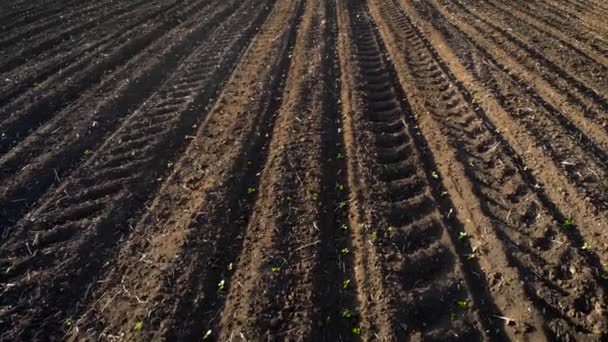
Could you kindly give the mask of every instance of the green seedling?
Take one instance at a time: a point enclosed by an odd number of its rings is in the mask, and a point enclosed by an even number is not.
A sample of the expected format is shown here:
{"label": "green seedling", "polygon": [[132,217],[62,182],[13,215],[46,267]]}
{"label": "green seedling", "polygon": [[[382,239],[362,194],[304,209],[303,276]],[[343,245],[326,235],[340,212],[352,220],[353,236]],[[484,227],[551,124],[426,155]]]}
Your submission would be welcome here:
{"label": "green seedling", "polygon": [[438,179],[439,177],[438,173],[434,171],[432,172],[431,173],[431,177],[435,179]]}
{"label": "green seedling", "polygon": [[348,288],[351,282],[351,280],[349,279],[347,279],[343,281],[343,287],[344,289]]}
{"label": "green seedling", "polygon": [[66,318],[64,322],[64,324],[66,327],[70,327],[72,324],[72,320],[70,318]]}
{"label": "green seedling", "polygon": [[468,254],[463,255],[465,256],[467,261],[473,260],[475,257],[476,256],[472,253]]}
{"label": "green seedling", "polygon": [[339,185],[338,183],[337,188],[339,191],[344,191],[344,185],[340,184]]}
{"label": "green seedling", "polygon": [[84,154],[86,156],[90,156],[88,155],[92,154],[92,151],[88,149],[85,149]]}
{"label": "green seedling", "polygon": [[600,279],[607,280],[608,280],[608,273],[603,273],[600,277],[602,278]]}
{"label": "green seedling", "polygon": [[293,201],[293,197],[289,195],[286,197],[287,202],[288,201],[289,202]]}
{"label": "green seedling", "polygon": [[318,200],[318,194],[314,193],[313,193],[311,197],[311,199],[313,202],[317,202]]}
{"label": "green seedling", "polygon": [[455,320],[457,316],[458,315],[454,312],[450,312],[450,316],[451,320]]}
{"label": "green seedling", "polygon": [[345,231],[349,228],[348,227],[346,224],[341,224],[340,229]]}
{"label": "green seedling", "polygon": [[355,335],[360,335],[361,331],[361,328],[357,326],[352,328],[352,333]]}
{"label": "green seedling", "polygon": [[143,326],[143,322],[141,321],[137,321],[135,324],[133,329],[137,331],[141,330]]}
{"label": "green seedling", "polygon": [[248,187],[247,192],[249,194],[251,194],[255,192],[256,191],[255,188],[251,187]]}
{"label": "green seedling", "polygon": [[38,82],[34,82],[33,85],[34,88],[38,87],[40,84]]}
{"label": "green seedling", "polygon": [[339,159],[343,159],[343,154],[341,153],[337,153],[337,157],[335,158]]}
{"label": "green seedling", "polygon": [[348,248],[342,248],[341,251],[342,254],[345,255],[350,253],[350,252]]}
{"label": "green seedling", "polygon": [[232,271],[234,267],[233,263],[230,263],[227,267],[228,270],[231,271]]}
{"label": "green seedling", "polygon": [[247,165],[250,166],[252,166],[253,162],[252,164],[252,161],[247,161]]}
{"label": "green seedling", "polygon": [[459,232],[458,237],[459,240],[463,240],[469,235],[465,232]]}
{"label": "green seedling", "polygon": [[392,226],[388,226],[387,229],[388,232],[392,232],[394,229],[394,227]]}
{"label": "green seedling", "polygon": [[224,289],[225,285],[225,280],[222,279],[218,284],[218,288],[220,291]]}
{"label": "green seedling", "polygon": [[204,340],[209,339],[211,337],[212,331],[211,329],[210,329],[206,331],[202,338]]}
{"label": "green seedling", "polygon": [[591,247],[586,241],[581,248],[584,251],[590,250],[591,248]]}
{"label": "green seedling", "polygon": [[342,201],[339,203],[339,208],[341,209],[345,207],[346,206],[346,202]]}
{"label": "green seedling", "polygon": [[565,228],[569,228],[573,227],[574,223],[572,219],[565,219],[563,223],[563,225]]}
{"label": "green seedling", "polygon": [[351,318],[352,316],[352,315],[351,311],[347,309],[343,309],[341,312],[342,317],[345,318]]}
{"label": "green seedling", "polygon": [[456,305],[460,308],[464,310],[468,309],[469,305],[468,301],[466,300],[460,300],[456,302]]}
{"label": "green seedling", "polygon": [[280,267],[274,266],[272,267],[271,268],[271,272],[276,273],[280,271]]}
{"label": "green seedling", "polygon": [[170,168],[175,164],[172,162],[167,162],[167,167]]}
{"label": "green seedling", "polygon": [[375,239],[373,240],[377,239],[378,236],[377,231],[373,231],[371,234],[372,239]]}
{"label": "green seedling", "polygon": [[443,191],[440,193],[440,197],[443,197],[448,195],[448,192],[447,191]]}

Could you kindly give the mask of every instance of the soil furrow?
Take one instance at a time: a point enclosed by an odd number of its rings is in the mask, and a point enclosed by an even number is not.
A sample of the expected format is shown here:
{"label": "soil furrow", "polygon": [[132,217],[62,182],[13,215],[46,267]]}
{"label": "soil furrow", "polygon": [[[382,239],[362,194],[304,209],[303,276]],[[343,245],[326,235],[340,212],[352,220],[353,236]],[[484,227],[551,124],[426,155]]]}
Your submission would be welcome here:
{"label": "soil furrow", "polygon": [[[180,5],[180,0],[164,4],[152,3],[142,8],[134,8],[132,13],[128,12],[118,18],[114,21],[95,30],[86,31],[89,36],[99,38],[85,44],[81,44],[60,54],[55,54],[56,58],[43,57],[31,59],[29,63],[11,72],[4,73],[1,77],[11,81],[0,87],[0,108],[7,106],[1,110],[4,115],[8,112],[15,116],[15,108],[24,105],[19,96],[29,91],[30,96],[26,96],[26,101],[31,102],[31,93],[41,95],[42,89],[47,88],[54,89],[53,85],[67,82],[84,86],[85,82],[79,79],[78,73],[85,69],[90,69],[92,64],[102,64],[96,68],[104,71],[97,76],[91,74],[85,79],[89,85],[95,84],[95,77],[101,77],[115,66],[106,64],[100,56],[105,58],[120,53],[121,58],[118,62],[123,63],[138,52],[138,45],[142,49],[171,28],[161,15],[165,17],[170,16],[173,7]],[[3,128],[4,133],[12,129]],[[24,136],[17,132],[12,135]],[[145,32],[142,27],[146,28]]]}
{"label": "soil furrow", "polygon": [[149,0],[0,0],[0,341],[210,341],[601,341],[608,340],[608,30],[606,0],[457,0]]}
{"label": "soil furrow", "polygon": [[[493,221],[493,230],[485,233],[494,235],[504,243],[509,261],[516,266],[519,275],[524,281],[526,293],[545,321],[541,328],[552,338],[582,338],[602,335],[606,320],[601,318],[601,306],[597,306],[604,301],[604,290],[599,276],[603,271],[595,253],[584,248],[576,230],[565,230],[561,225],[565,218],[564,214],[549,200],[538,185],[537,181],[489,120],[482,108],[469,106],[471,96],[461,83],[457,82],[444,62],[440,60],[428,41],[401,10],[386,4],[379,6],[379,13],[386,21],[382,31],[389,41],[394,41],[388,46],[393,57],[405,51],[405,56],[393,59],[400,69],[401,82],[410,98],[420,99],[421,110],[427,111],[427,118],[421,122],[422,134],[432,137],[441,132],[447,140],[456,153],[453,159],[459,162],[468,181],[459,181],[463,184],[470,183],[474,196],[486,202],[479,209]],[[479,246],[479,252],[483,253],[487,247]],[[430,143],[431,149],[441,149]],[[440,160],[449,160],[447,155]]]}
{"label": "soil furrow", "polygon": [[[0,153],[5,153],[28,136],[31,132],[42,125],[80,96],[82,91],[95,86],[115,68],[126,63],[174,26],[176,21],[191,11],[199,10],[203,5],[200,1],[189,6],[173,8],[169,5],[161,20],[151,21],[158,24],[143,23],[129,34],[122,35],[123,31],[118,31],[119,36],[112,43],[99,46],[93,43],[83,45],[75,52],[77,56],[70,56],[71,50],[66,48],[66,54],[60,54],[57,59],[51,59],[51,63],[41,62],[33,63],[35,70],[25,71],[28,67],[24,66],[17,71],[25,78],[21,81],[10,76],[18,84],[13,90],[6,89],[7,97],[1,97],[9,103],[0,110],[1,123]],[[87,49],[90,53],[86,56],[82,56],[75,64],[71,64],[71,57],[77,58],[79,53],[84,53]],[[124,15],[122,24],[128,24],[132,21],[132,16]],[[111,23],[121,27],[121,21]],[[146,11],[140,11],[145,18]],[[101,32],[97,32],[101,37],[105,35]],[[103,43],[103,38],[97,41]]]}
{"label": "soil furrow", "polygon": [[314,297],[329,287],[341,288],[343,283],[334,280],[324,284],[320,289],[315,288],[325,276],[316,272],[324,265],[333,261],[321,258],[342,250],[340,259],[350,259],[348,248],[323,240],[326,230],[336,231],[338,227],[325,225],[326,210],[345,210],[325,202],[328,198],[323,193],[324,165],[323,131],[327,101],[335,102],[327,88],[323,65],[330,56],[326,38],[328,30],[327,3],[320,1],[307,1],[293,54],[302,58],[292,62],[287,79],[284,100],[277,114],[277,121],[269,148],[268,160],[260,175],[259,192],[243,242],[243,250],[236,264],[236,270],[220,321],[222,329],[220,339],[228,339],[233,335],[248,338],[282,339],[293,340],[321,334],[322,323],[330,324],[341,330],[332,332],[338,336],[351,337],[357,308],[333,308],[320,321]]}
{"label": "soil furrow", "polygon": [[[608,111],[608,101],[603,92],[605,88],[604,82],[594,80],[579,74],[573,75],[571,71],[563,68],[559,63],[555,61],[549,56],[545,56],[534,47],[521,39],[520,35],[499,26],[482,17],[472,10],[458,3],[442,4],[451,14],[460,18],[460,20],[477,28],[478,32],[490,39],[494,40],[503,49],[507,49],[508,53],[512,55],[524,65],[527,58],[534,66],[532,70],[542,71],[546,69],[544,76],[546,78],[555,78],[556,76],[564,80],[570,88],[574,88],[580,92],[580,96],[594,102],[603,112]],[[594,90],[594,85],[600,88]]]}
{"label": "soil furrow", "polygon": [[[118,222],[127,222],[140,212],[151,192],[171,161],[173,153],[179,153],[187,143],[189,134],[201,119],[200,113],[222,83],[222,79],[229,74],[239,54],[268,10],[264,3],[245,3],[215,30],[207,43],[202,45],[183,61],[184,68],[178,69],[161,90],[157,98],[152,98],[149,104],[134,113],[110,139],[73,176],[67,179],[43,205],[27,217],[20,232],[14,232],[5,244],[4,259],[19,263],[19,259],[26,257],[31,249],[23,250],[21,243],[12,243],[14,238],[32,236],[61,225],[92,222],[78,238],[67,236],[49,245],[33,243],[35,253],[42,251],[46,254],[68,254],[51,263],[43,263],[43,267],[34,259],[27,268],[28,273],[34,271],[39,275],[35,279],[10,271],[7,275],[13,282],[25,282],[23,286],[30,287],[39,292],[41,284],[50,284],[50,290],[54,290],[54,284],[66,282],[86,282],[95,276],[96,267],[103,265],[103,260],[116,245],[112,243],[128,232],[128,226],[121,226]],[[173,87],[177,82],[182,88],[173,116],[162,124],[172,129],[149,135],[146,145],[153,147],[143,154],[134,148],[130,154],[134,157],[109,167],[103,166],[112,160],[113,151],[130,133],[131,127],[155,114],[154,103],[160,103],[164,97],[176,98],[172,91],[181,89]],[[82,205],[62,202],[63,193],[76,194],[88,191],[87,180],[102,181],[108,178],[132,175],[124,180],[124,188],[116,191],[111,198],[106,190],[101,193],[102,199],[89,199],[95,206],[77,209]],[[81,268],[78,275],[58,276],[49,272],[54,266],[62,264]],[[35,323],[36,317],[49,314],[45,310],[57,311],[57,307],[32,309]],[[84,254],[99,260],[94,263],[79,266],[79,257]],[[65,293],[56,293],[58,301],[63,297],[62,309],[69,308]],[[83,287],[73,286],[71,290],[77,295]],[[96,241],[96,251],[85,249]],[[12,297],[11,291],[3,291],[6,298]],[[23,318],[19,324],[27,324]]]}
{"label": "soil furrow", "polygon": [[[56,15],[70,6],[74,5],[74,2],[51,2],[58,7],[49,6],[49,3],[39,2],[35,3],[29,2],[29,7],[21,8],[8,15],[1,18],[0,21],[2,24],[2,32],[9,32],[14,29],[18,29],[23,26],[26,26],[39,20],[49,15]],[[85,5],[89,1],[84,1]]]}
{"label": "soil furrow", "polygon": [[[343,103],[356,103],[344,108],[345,115],[356,115],[348,132],[353,146],[366,146],[372,150],[347,145],[350,175],[362,178],[350,183],[355,201],[360,204],[351,210],[357,235],[354,240],[354,254],[361,254],[357,266],[363,263],[371,264],[371,269],[357,271],[361,289],[363,309],[370,320],[361,322],[366,336],[377,334],[382,338],[393,336],[399,339],[410,337],[443,339],[457,336],[475,340],[501,336],[500,330],[489,325],[488,314],[496,311],[488,298],[473,281],[479,283],[480,279],[473,279],[471,271],[478,268],[475,261],[463,256],[467,247],[455,245],[455,233],[448,230],[450,214],[442,212],[443,207],[436,198],[439,193],[431,184],[437,173],[427,168],[432,166],[431,159],[425,159],[426,149],[411,121],[408,107],[394,82],[390,66],[385,59],[364,4],[357,2],[349,10],[357,69],[350,71],[364,83],[352,94],[343,92]],[[426,263],[426,268],[416,267]],[[400,193],[397,198],[392,192]]]}
{"label": "soil furrow", "polygon": [[605,77],[608,73],[608,56],[590,55],[562,38],[556,36],[539,27],[529,18],[523,19],[513,11],[511,6],[506,9],[501,6],[497,6],[492,0],[487,2],[481,2],[476,6],[470,6],[470,10],[481,17],[505,29],[526,44],[538,50],[540,54],[548,59],[554,60],[554,64],[562,67],[565,71],[582,79],[601,94],[606,93],[607,89]]}
{"label": "soil furrow", "polygon": [[608,52],[608,41],[604,38],[593,31],[593,27],[586,22],[577,20],[573,17],[569,17],[566,13],[557,9],[550,4],[542,4],[537,1],[527,2],[529,1],[518,1],[519,10],[533,20],[537,22],[539,26],[549,28],[554,31],[556,35],[572,36],[575,45],[577,45],[591,48],[597,53],[605,57]]}
{"label": "soil furrow", "polygon": [[[608,57],[604,51],[595,51],[588,49],[594,47],[583,43],[576,39],[572,39],[565,33],[541,22],[533,15],[524,10],[522,4],[512,5],[494,1],[489,1],[483,4],[490,7],[484,10],[493,13],[503,13],[510,16],[499,14],[504,22],[508,22],[517,28],[531,28],[539,33],[529,34],[530,29],[522,30],[524,34],[528,34],[532,42],[538,47],[542,48],[544,54],[555,55],[559,56],[559,60],[570,60],[570,67],[576,70],[579,69],[592,74],[597,73],[598,75],[605,74],[608,67]],[[548,38],[539,45],[540,37]],[[585,64],[590,64],[592,67],[584,68],[580,67]],[[551,45],[559,47],[557,51]],[[574,34],[570,30],[569,34]]]}
{"label": "soil furrow", "polygon": [[[586,197],[592,205],[602,211],[607,210],[608,165],[604,164],[608,157],[605,147],[608,146],[608,142],[605,138],[600,140],[601,144],[597,144],[582,130],[574,123],[560,111],[559,107],[546,100],[533,88],[480,46],[469,40],[469,36],[464,36],[441,18],[440,14],[433,11],[430,6],[420,6],[421,10],[426,16],[433,15],[437,26],[443,33],[451,38],[450,47],[458,54],[459,58],[473,76],[481,82],[485,88],[489,89],[505,111],[517,121],[516,127],[524,126],[552,159],[556,168],[568,176],[573,188],[583,190],[582,197]],[[476,96],[479,100],[483,101],[482,97]],[[479,49],[479,55],[474,51]]]}
{"label": "soil furrow", "polygon": [[579,93],[573,92],[571,87],[567,87],[567,82],[557,79],[554,74],[540,73],[541,78],[535,76],[531,73],[536,73],[536,67],[528,60],[510,56],[508,52],[500,53],[500,46],[492,43],[477,34],[475,30],[463,21],[455,20],[452,15],[439,6],[435,6],[436,11],[434,15],[438,20],[438,24],[445,21],[448,26],[453,28],[458,36],[463,36],[488,60],[498,65],[504,65],[500,68],[510,74],[510,78],[519,79],[520,86],[529,86],[538,93],[542,101],[546,101],[548,106],[560,108],[560,114],[576,125],[579,130],[593,139],[605,152],[608,148],[605,132],[608,132],[608,114],[582,98]]}
{"label": "soil furrow", "polygon": [[[106,270],[108,281],[100,290],[88,313],[82,320],[83,325],[96,320],[104,322],[96,332],[113,332],[122,326],[122,312],[129,312],[134,324],[136,319],[143,319],[144,327],[143,332],[132,337],[142,339],[153,334],[167,338],[195,338],[211,328],[213,336],[217,335],[217,311],[221,309],[234,271],[244,227],[249,219],[252,201],[258,188],[255,180],[264,164],[276,111],[281,101],[283,82],[288,67],[300,10],[292,3],[279,2],[275,7],[268,20],[250,46],[230,80],[223,89],[182,160],[176,164],[176,170],[170,177],[135,230],[142,233],[123,248],[117,259],[117,272]],[[146,294],[143,304],[121,289],[123,285]],[[133,267],[142,254],[150,261],[141,266]],[[167,304],[162,308],[158,307],[159,303]]]}
{"label": "soil furrow", "polygon": [[[476,96],[477,104],[481,102],[491,108],[494,104],[488,104],[494,97],[502,103],[498,107],[506,107],[507,112],[502,108],[493,108],[489,113],[504,113],[503,118],[499,119],[499,126],[520,127],[524,122],[527,127],[533,126],[534,135],[527,138],[521,129],[505,130],[505,134],[516,135],[509,141],[536,171],[537,177],[547,184],[545,190],[555,203],[562,207],[573,207],[567,213],[580,224],[584,236],[591,240],[604,235],[604,229],[600,228],[608,224],[599,209],[605,207],[605,193],[600,190],[606,187],[605,173],[606,167],[605,162],[606,136],[596,132],[597,123],[581,121],[582,114],[578,114],[561,100],[554,98],[554,92],[548,91],[540,83],[534,88],[529,85],[537,83],[523,72],[516,75],[503,63],[507,60],[501,56],[494,57],[483,47],[476,43],[471,35],[459,31],[442,17],[445,13],[430,14],[435,18],[435,23],[444,34],[457,41],[448,42],[457,52],[465,46],[467,39],[482,55],[478,58],[470,51],[460,54],[464,65],[474,74],[474,78],[480,79],[483,83],[475,89],[474,93],[483,93],[493,88],[492,92],[484,96]],[[567,131],[563,136],[558,136],[546,127],[540,127],[538,114],[543,114],[557,123],[563,126]],[[549,164],[542,162],[546,158],[547,150],[554,160],[555,170],[547,170]],[[499,72],[488,70],[493,64],[503,71],[502,78]],[[510,123],[505,122],[505,115],[521,121]],[[547,139],[561,140],[562,144],[546,143]],[[606,246],[602,246],[600,255],[605,261]],[[496,79],[512,79],[502,84]],[[517,88],[521,89],[521,96],[513,91]],[[542,139],[540,144],[532,141]],[[581,148],[586,152],[575,152]],[[586,134],[590,135],[593,139],[586,138]],[[588,205],[593,202],[593,206]]]}
{"label": "soil furrow", "polygon": [[78,16],[84,16],[89,12],[103,6],[107,6],[106,2],[99,2],[94,4],[90,4],[86,2],[79,3],[77,7],[71,8],[71,12],[67,13],[65,11],[65,7],[60,7],[42,12],[38,15],[40,20],[36,20],[24,27],[17,27],[12,35],[10,30],[6,30],[6,39],[0,41],[0,49],[5,49],[18,42],[33,36],[45,30],[54,28],[64,23],[70,23],[72,19]]}
{"label": "soil furrow", "polygon": [[321,81],[327,91],[322,114],[322,143],[321,168],[323,175],[321,182],[321,192],[314,199],[320,201],[322,217],[319,221],[319,261],[315,267],[313,283],[314,292],[312,299],[316,311],[312,320],[320,328],[312,330],[309,336],[314,341],[332,341],[355,340],[357,336],[356,329],[360,329],[361,316],[359,311],[358,290],[354,272],[354,258],[342,253],[343,248],[353,252],[352,237],[352,225],[349,219],[349,189],[345,153],[344,130],[340,102],[341,85],[340,81],[339,58],[337,49],[338,29],[336,1],[326,1],[327,25],[326,57],[324,61]]}
{"label": "soil furrow", "polygon": [[47,33],[43,35],[44,39],[36,39],[40,37],[33,36],[31,41],[26,39],[18,45],[5,50],[5,54],[0,63],[0,73],[5,73],[25,63],[30,59],[40,55],[53,55],[59,53],[63,50],[80,43],[84,43],[82,39],[88,31],[109,20],[123,12],[132,10],[146,3],[145,1],[135,0],[131,0],[123,2],[117,2],[112,6],[102,6],[98,7],[96,12],[89,17],[85,16],[81,18],[83,22],[77,21],[74,26],[71,26],[64,30],[60,31],[55,34]]}
{"label": "soil furrow", "polygon": [[[0,218],[0,224],[5,228],[15,223],[25,212],[51,186],[70,174],[72,170],[86,159],[85,151],[96,151],[109,135],[121,125],[124,117],[128,116],[145,102],[169,77],[194,47],[205,42],[214,25],[227,17],[237,4],[233,1],[224,3],[209,13],[209,7],[199,3],[196,7],[199,12],[192,13],[184,12],[177,13],[181,18],[188,17],[184,24],[174,28],[135,58],[124,65],[113,74],[103,80],[100,85],[83,94],[77,102],[59,113],[32,135],[0,159],[1,170],[0,177],[3,181],[0,198],[3,214]],[[175,108],[169,108],[167,114],[172,113]],[[205,22],[199,19],[206,13]]]}

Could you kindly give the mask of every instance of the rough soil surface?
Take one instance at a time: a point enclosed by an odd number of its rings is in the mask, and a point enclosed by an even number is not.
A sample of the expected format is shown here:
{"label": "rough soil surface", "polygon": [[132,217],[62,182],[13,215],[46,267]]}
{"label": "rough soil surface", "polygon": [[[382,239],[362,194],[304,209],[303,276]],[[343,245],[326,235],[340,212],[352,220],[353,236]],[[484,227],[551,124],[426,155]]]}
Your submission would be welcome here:
{"label": "rough soil surface", "polygon": [[461,0],[457,1],[361,0],[122,0],[78,1],[0,1],[0,341],[149,341],[153,340],[384,341],[607,341],[608,337],[608,29],[608,5],[601,0]]}

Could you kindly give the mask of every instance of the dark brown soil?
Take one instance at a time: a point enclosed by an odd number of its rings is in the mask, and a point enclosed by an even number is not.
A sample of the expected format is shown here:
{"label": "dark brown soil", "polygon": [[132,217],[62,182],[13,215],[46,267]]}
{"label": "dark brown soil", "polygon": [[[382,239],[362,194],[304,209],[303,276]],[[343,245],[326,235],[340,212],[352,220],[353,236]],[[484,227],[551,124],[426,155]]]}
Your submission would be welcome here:
{"label": "dark brown soil", "polygon": [[322,341],[513,340],[602,341],[608,339],[608,54],[607,5],[600,0],[543,1],[271,0],[69,1],[0,1],[0,218],[0,341],[301,340]]}

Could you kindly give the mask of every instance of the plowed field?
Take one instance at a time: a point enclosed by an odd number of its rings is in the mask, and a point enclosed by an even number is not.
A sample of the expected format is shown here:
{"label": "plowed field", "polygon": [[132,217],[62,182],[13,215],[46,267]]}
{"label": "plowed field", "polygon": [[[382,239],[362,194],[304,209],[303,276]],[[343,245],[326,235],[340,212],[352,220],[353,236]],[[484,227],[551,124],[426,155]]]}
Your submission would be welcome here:
{"label": "plowed field", "polygon": [[0,341],[149,341],[153,340],[280,341],[414,341],[423,340],[608,341],[608,4],[602,0],[290,0],[114,0],[84,1],[17,0],[0,2]]}

